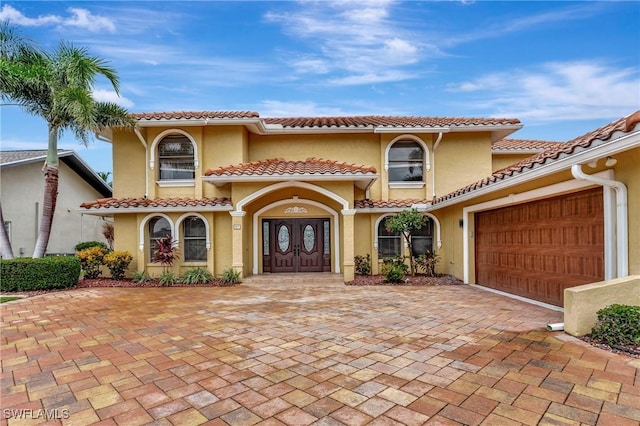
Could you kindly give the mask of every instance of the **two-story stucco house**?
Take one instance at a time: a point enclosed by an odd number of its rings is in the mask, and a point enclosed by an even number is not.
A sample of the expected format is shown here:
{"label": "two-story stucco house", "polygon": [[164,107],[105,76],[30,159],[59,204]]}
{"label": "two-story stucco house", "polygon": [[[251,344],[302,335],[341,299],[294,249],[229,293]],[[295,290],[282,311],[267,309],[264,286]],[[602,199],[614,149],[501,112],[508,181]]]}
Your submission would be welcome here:
{"label": "two-story stucco house", "polygon": [[[625,118],[565,144],[504,138],[523,127],[517,118],[388,117],[384,116],[263,118],[254,112],[171,112],[136,114],[136,131],[112,130],[114,169],[114,197],[82,204],[82,212],[114,217],[116,248],[134,253],[134,268],[158,274],[161,266],[152,262],[155,240],[169,234],[177,241],[180,257],[176,272],[199,265],[218,275],[231,266],[246,276],[271,273],[308,272],[342,274],[346,282],[354,278],[354,256],[371,254],[373,273],[378,273],[381,260],[407,250],[399,236],[386,231],[385,218],[411,206],[425,212],[430,220],[413,242],[420,251],[433,250],[440,256],[439,271],[475,283],[560,305],[565,284],[587,283],[640,270],[639,221],[629,213],[627,247],[606,242],[610,237],[620,238],[621,208],[615,201],[613,181],[620,178],[629,188],[629,205],[637,214],[640,202],[638,170],[640,127]],[[584,173],[606,179],[606,183],[571,173],[574,164]],[[590,162],[595,168],[580,168]]]}

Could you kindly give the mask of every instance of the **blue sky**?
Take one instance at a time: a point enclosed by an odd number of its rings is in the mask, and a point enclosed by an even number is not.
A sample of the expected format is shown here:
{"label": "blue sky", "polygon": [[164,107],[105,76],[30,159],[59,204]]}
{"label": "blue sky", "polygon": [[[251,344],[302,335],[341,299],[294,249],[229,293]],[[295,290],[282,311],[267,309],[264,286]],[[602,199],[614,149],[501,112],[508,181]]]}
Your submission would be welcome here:
{"label": "blue sky", "polygon": [[[117,98],[105,81],[98,81],[94,90],[95,98],[116,101],[133,112],[192,110],[251,110],[264,116],[391,115],[519,118],[525,126],[511,138],[569,140],[640,109],[640,1],[507,2],[479,1],[406,2],[381,0],[373,1],[230,1],[164,1],[45,1],[2,1],[0,19],[7,19],[47,49],[55,47],[60,40],[72,42],[109,61],[121,77],[121,96]],[[1,149],[46,149],[46,124],[41,119],[26,115],[15,107],[1,107]],[[62,138],[60,148],[74,149],[97,171],[112,170],[110,144],[96,140],[86,149],[68,134]]]}

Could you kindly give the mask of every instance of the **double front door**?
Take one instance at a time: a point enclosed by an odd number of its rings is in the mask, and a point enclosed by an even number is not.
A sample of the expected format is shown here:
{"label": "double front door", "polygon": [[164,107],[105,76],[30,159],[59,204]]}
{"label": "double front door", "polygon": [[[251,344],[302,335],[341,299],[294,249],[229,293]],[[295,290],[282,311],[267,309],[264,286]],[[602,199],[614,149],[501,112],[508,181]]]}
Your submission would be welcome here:
{"label": "double front door", "polygon": [[329,219],[315,218],[300,218],[288,219],[266,219],[262,220],[263,242],[263,271],[275,273],[290,272],[331,272]]}

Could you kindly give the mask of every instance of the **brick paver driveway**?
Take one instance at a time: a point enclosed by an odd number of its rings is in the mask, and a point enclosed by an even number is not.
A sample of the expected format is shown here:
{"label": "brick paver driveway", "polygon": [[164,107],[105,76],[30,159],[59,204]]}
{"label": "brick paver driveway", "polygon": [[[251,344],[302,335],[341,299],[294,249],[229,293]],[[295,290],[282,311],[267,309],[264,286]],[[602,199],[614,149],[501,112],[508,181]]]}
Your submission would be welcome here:
{"label": "brick paver driveway", "polygon": [[384,424],[577,424],[638,425],[640,421],[640,360],[598,350],[562,333],[544,331],[546,323],[563,321],[560,313],[466,286],[412,287],[350,287],[334,284],[305,284],[283,280],[275,284],[245,284],[230,288],[101,288],[52,293],[2,305],[2,424],[35,424],[50,416],[62,418],[48,424],[160,424],[193,425],[201,423],[239,425],[266,424],[304,425],[309,424],[363,425]]}

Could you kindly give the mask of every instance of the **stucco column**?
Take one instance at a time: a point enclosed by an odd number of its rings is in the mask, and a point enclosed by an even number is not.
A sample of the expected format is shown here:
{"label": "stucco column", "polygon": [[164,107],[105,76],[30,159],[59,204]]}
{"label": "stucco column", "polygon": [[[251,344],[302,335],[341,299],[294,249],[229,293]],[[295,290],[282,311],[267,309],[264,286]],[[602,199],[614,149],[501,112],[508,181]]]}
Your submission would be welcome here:
{"label": "stucco column", "polygon": [[355,254],[354,245],[355,238],[354,217],[356,213],[356,209],[343,209],[341,212],[343,216],[343,254],[344,258],[343,263],[343,276],[345,282],[352,281],[355,276],[355,267],[354,258]]}
{"label": "stucco column", "polygon": [[243,220],[246,212],[242,211],[232,211],[230,213],[232,217],[232,251],[233,255],[232,260],[232,265],[233,269],[240,273],[240,277],[243,278]]}

